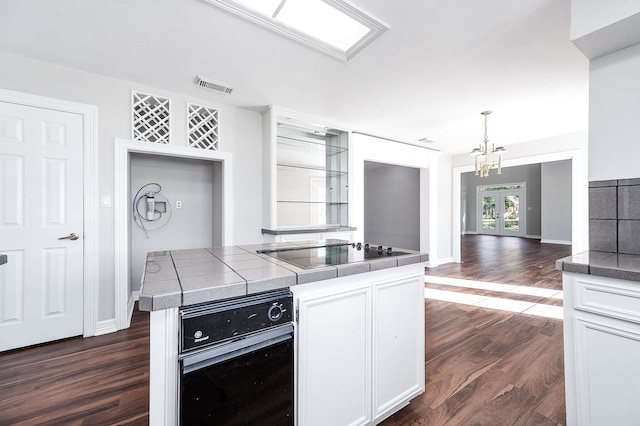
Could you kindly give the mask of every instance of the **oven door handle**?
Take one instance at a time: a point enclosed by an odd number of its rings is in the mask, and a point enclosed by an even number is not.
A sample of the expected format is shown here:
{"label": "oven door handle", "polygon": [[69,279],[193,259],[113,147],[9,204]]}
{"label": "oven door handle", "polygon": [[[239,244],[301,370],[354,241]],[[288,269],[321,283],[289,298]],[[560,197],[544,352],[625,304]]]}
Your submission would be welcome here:
{"label": "oven door handle", "polygon": [[262,331],[237,340],[218,345],[211,346],[196,352],[180,355],[179,358],[182,364],[182,374],[186,374],[213,365],[220,363],[232,358],[236,357],[282,342],[293,338],[293,324],[290,323]]}

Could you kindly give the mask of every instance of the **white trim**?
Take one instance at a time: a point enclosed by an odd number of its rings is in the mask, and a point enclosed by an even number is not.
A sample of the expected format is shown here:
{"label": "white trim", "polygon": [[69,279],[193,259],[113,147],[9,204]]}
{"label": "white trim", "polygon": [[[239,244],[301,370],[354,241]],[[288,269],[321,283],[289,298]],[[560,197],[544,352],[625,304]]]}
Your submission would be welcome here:
{"label": "white trim", "polygon": [[232,154],[225,152],[147,142],[116,139],[114,145],[115,149],[114,158],[114,206],[115,256],[114,260],[115,272],[114,276],[115,292],[115,317],[118,331],[129,326],[133,308],[134,297],[129,288],[130,255],[129,238],[129,209],[130,153],[137,153],[223,162],[223,207],[222,230],[222,244],[226,246],[233,245],[232,234],[233,227],[232,166]]}
{"label": "white trim", "polygon": [[540,243],[553,244],[567,245],[571,245],[572,243],[571,241],[559,240],[557,240],[541,239]]}
{"label": "white trim", "polygon": [[98,206],[98,172],[97,155],[98,133],[98,110],[95,106],[58,99],[0,89],[0,101],[17,104],[78,114],[82,116],[83,128],[83,224],[84,231],[83,244],[83,337],[96,336],[98,311],[98,289],[99,281],[98,272],[99,268],[98,257],[98,225],[99,221]]}
{"label": "white trim", "polygon": [[[428,174],[428,196],[424,197],[422,188],[421,186],[420,206],[420,214],[421,218],[420,223],[420,251],[429,253],[429,264],[434,267],[439,265],[440,259],[438,258],[439,236],[438,205],[438,193],[440,185],[439,180],[439,161],[441,156],[441,152],[429,152],[429,164],[427,172]],[[425,209],[428,213],[428,219],[426,229],[427,237],[428,241],[425,246],[425,227],[424,219]],[[421,185],[424,183],[423,174],[426,172],[421,168]]]}
{"label": "white trim", "polygon": [[96,326],[96,329],[95,336],[112,333],[118,331],[117,327],[116,326],[116,320],[114,319],[108,319],[110,320],[99,321]]}
{"label": "white trim", "polygon": [[442,258],[435,260],[426,262],[428,268],[429,267],[437,267],[437,266],[449,263],[454,263],[455,261],[453,257],[444,257],[446,258]]}
{"label": "white trim", "polygon": [[524,238],[531,239],[540,239],[542,238],[541,235],[532,235],[528,234],[524,236]]}
{"label": "white trim", "polygon": [[[526,157],[503,161],[503,167],[507,167],[548,162],[570,159],[572,164],[572,255],[588,250],[588,170],[586,158],[586,153],[580,149],[567,151]],[[461,229],[460,225],[461,209],[461,173],[474,171],[474,165],[453,167],[453,209],[452,234],[453,238],[452,253],[456,262],[461,262],[461,252],[460,241]]]}
{"label": "white trim", "polygon": [[178,424],[178,397],[179,375],[178,348],[179,344],[178,333],[179,335],[178,307],[150,312],[150,319],[149,400],[149,425],[164,425],[169,426]]}
{"label": "white trim", "polygon": [[[478,234],[487,235],[514,236],[521,237],[525,236],[527,220],[527,215],[526,182],[519,182],[515,183],[510,183],[487,185],[476,185],[476,228]],[[515,232],[505,231],[504,220],[504,202],[503,194],[517,194],[520,198],[520,203],[521,211],[519,215],[519,231]],[[496,223],[495,232],[483,231],[483,222],[482,218],[483,212],[483,199],[480,193],[484,194],[495,195],[497,208],[502,217],[496,218]],[[521,188],[516,189],[484,190],[482,189],[502,186],[520,186]]]}

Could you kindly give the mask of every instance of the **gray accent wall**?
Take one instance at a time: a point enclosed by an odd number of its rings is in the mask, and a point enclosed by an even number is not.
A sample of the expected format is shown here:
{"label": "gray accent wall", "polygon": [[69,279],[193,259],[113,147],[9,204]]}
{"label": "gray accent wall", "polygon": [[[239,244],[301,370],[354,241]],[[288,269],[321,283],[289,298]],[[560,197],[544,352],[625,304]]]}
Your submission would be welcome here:
{"label": "gray accent wall", "polygon": [[364,242],[380,244],[397,248],[420,250],[420,170],[415,168],[364,161]]}
{"label": "gray accent wall", "polygon": [[[163,187],[161,192],[171,203],[171,217],[163,228],[155,231],[149,231],[148,238],[143,229],[134,223],[132,218],[130,237],[131,244],[130,251],[131,285],[132,291],[138,291],[147,252],[220,246],[222,236],[221,229],[215,229],[214,224],[221,228],[221,177],[219,172],[220,164],[215,162],[156,155],[131,154],[130,197],[131,203],[139,188],[148,183],[158,183]],[[144,223],[150,228],[154,228],[164,223],[166,215],[154,223]],[[140,212],[144,214],[144,199],[140,204]],[[181,201],[182,208],[176,209],[176,201]],[[156,201],[161,201],[161,197],[156,197]]]}
{"label": "gray accent wall", "polygon": [[572,240],[572,160],[553,161],[552,162],[542,163],[541,174],[542,189],[541,206],[541,216],[542,242],[549,242],[570,244]]}
{"label": "gray accent wall", "polygon": [[474,172],[461,173],[461,229],[463,233],[477,233],[477,228],[476,216],[477,206],[476,190],[477,186],[517,183],[525,182],[526,212],[526,225],[525,236],[539,237],[541,233],[541,164],[536,164],[502,168],[502,175],[497,175],[493,170],[487,178],[475,176]]}

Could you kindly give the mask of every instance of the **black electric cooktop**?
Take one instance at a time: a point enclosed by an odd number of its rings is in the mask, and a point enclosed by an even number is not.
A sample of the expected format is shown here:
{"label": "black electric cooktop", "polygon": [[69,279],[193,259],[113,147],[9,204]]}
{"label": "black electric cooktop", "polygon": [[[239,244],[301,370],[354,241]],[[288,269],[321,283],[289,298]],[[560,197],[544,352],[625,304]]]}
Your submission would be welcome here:
{"label": "black electric cooktop", "polygon": [[410,254],[406,252],[392,250],[393,248],[360,243],[334,242],[328,240],[324,244],[316,246],[306,247],[298,247],[284,248],[272,250],[263,250],[259,252],[286,262],[303,269],[308,269],[359,262],[396,256]]}

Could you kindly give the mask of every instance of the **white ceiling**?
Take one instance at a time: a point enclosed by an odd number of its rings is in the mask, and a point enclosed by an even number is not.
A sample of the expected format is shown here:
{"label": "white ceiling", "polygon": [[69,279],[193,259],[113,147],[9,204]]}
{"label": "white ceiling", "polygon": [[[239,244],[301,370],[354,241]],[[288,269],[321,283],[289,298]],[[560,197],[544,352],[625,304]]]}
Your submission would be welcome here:
{"label": "white ceiling", "polygon": [[[0,7],[0,49],[83,70],[137,82],[230,105],[256,109],[272,104],[346,123],[353,130],[410,142],[425,137],[437,141],[430,146],[449,153],[466,153],[483,139],[483,110],[494,110],[489,119],[489,138],[499,146],[585,130],[588,122],[588,61],[569,40],[570,0],[351,0],[355,5],[388,24],[391,29],[346,64],[199,0],[2,0]],[[236,88],[231,95],[218,94],[194,85],[197,74],[230,84]]]}

